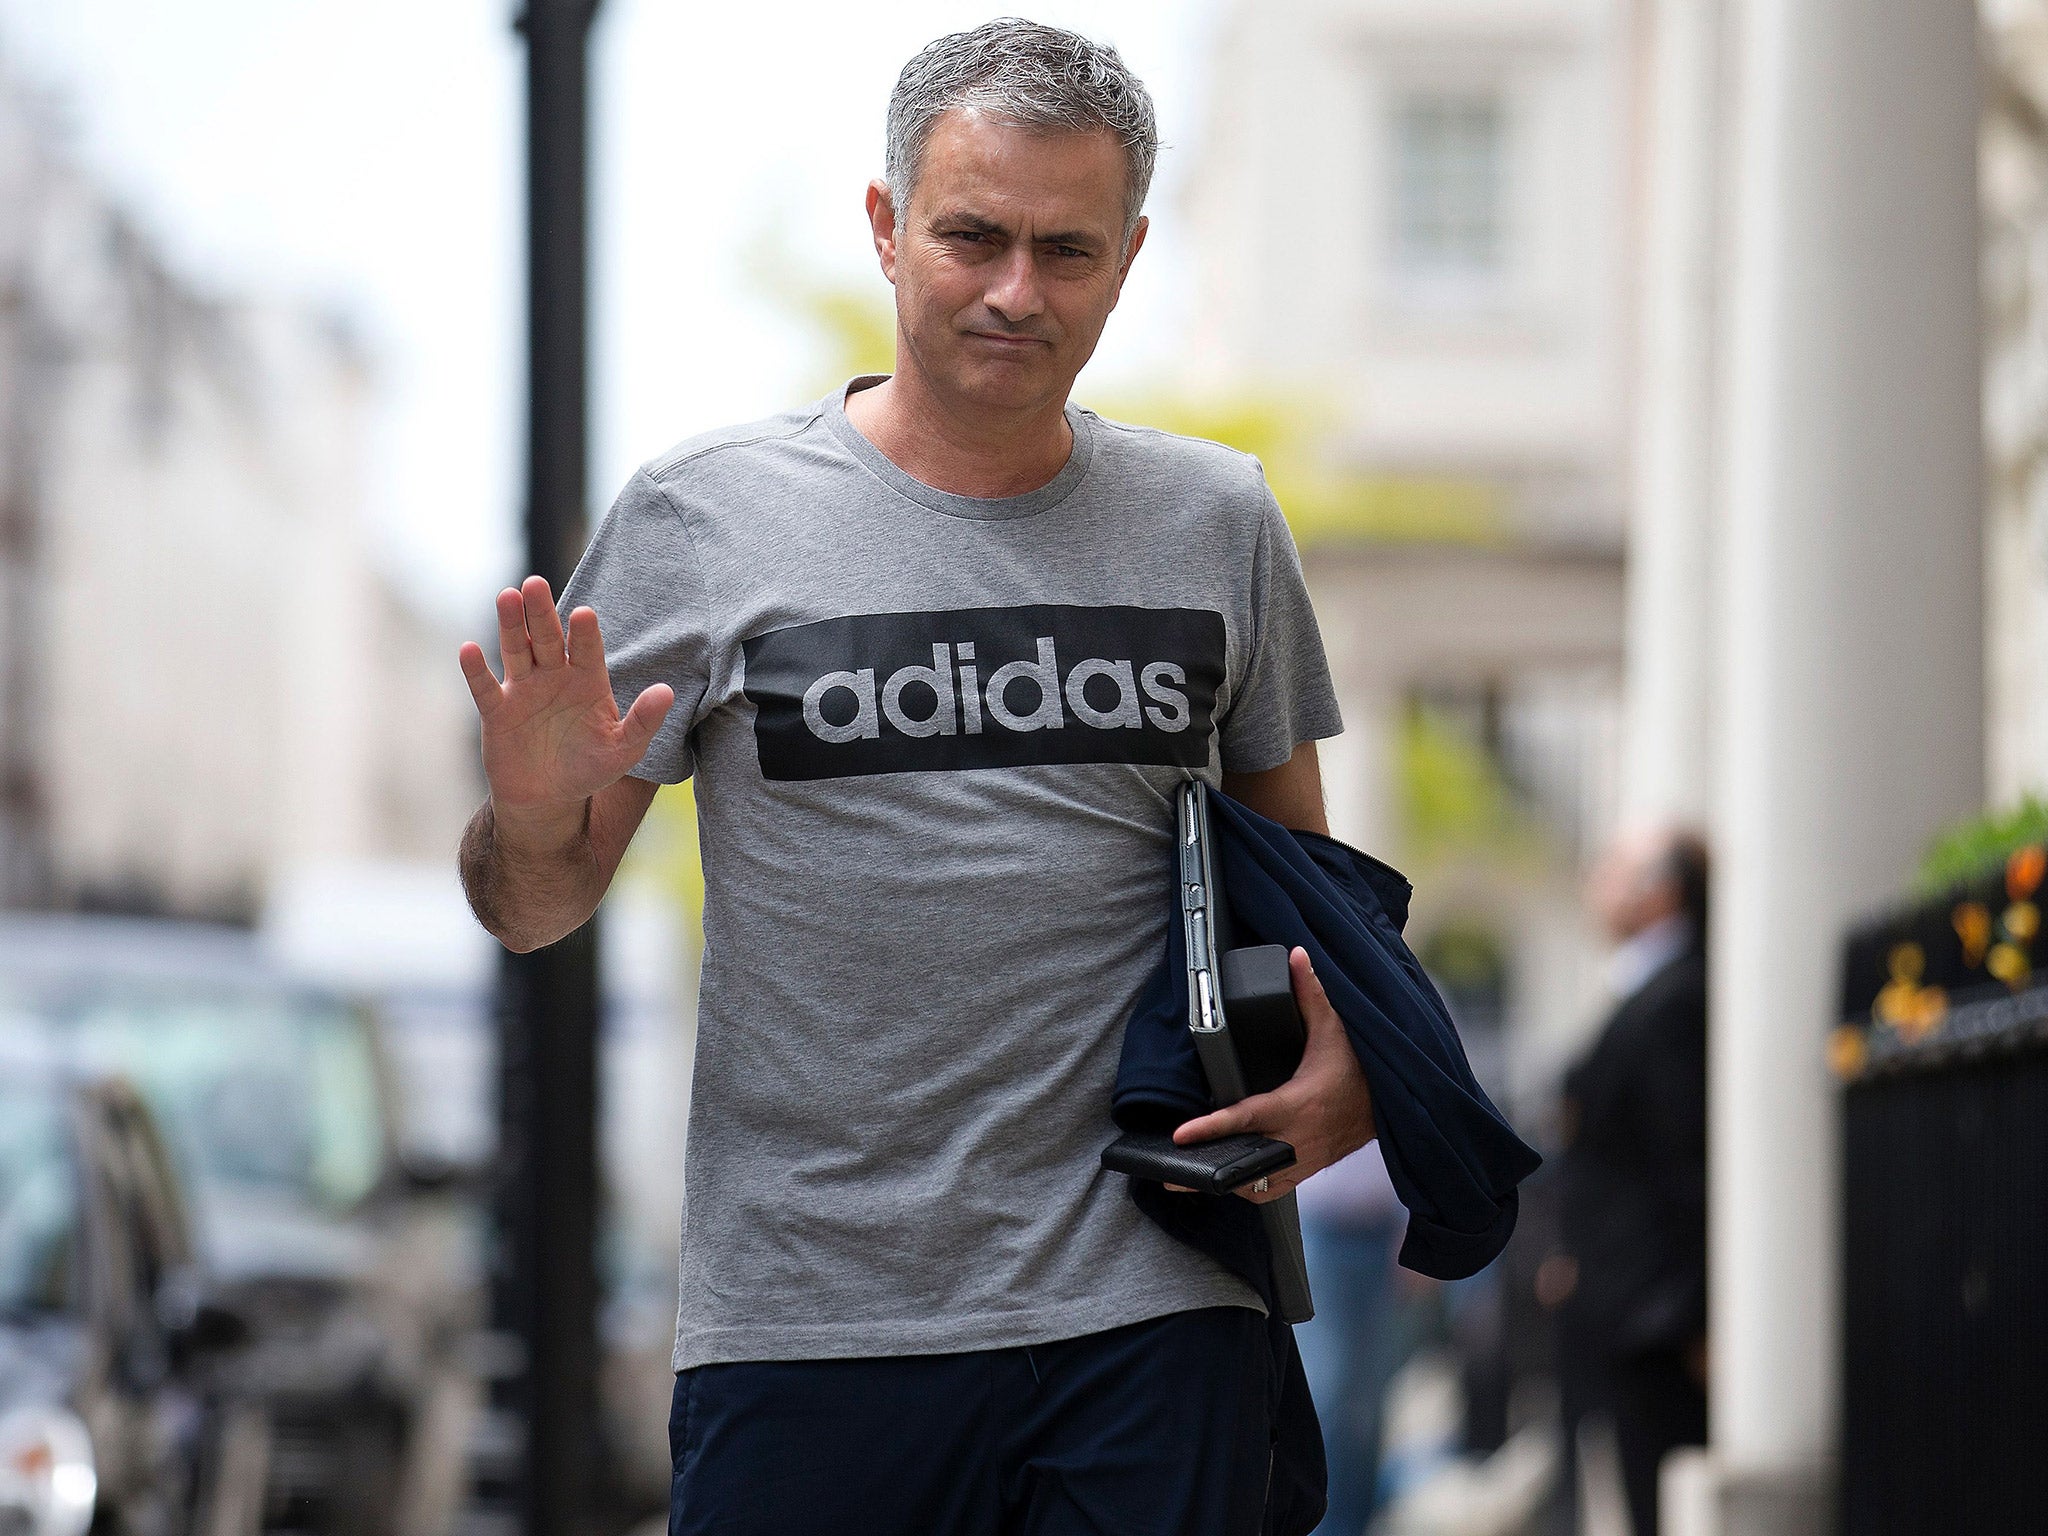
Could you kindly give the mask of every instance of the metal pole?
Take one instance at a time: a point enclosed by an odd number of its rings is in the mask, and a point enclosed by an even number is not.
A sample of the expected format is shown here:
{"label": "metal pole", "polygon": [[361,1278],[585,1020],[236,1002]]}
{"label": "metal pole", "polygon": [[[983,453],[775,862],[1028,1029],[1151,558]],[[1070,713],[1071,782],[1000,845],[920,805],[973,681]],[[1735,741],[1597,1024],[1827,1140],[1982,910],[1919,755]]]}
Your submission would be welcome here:
{"label": "metal pole", "polygon": [[[550,948],[505,959],[499,1002],[501,1138],[497,1301],[500,1325],[523,1340],[523,1369],[507,1383],[510,1403],[526,1432],[516,1503],[524,1536],[582,1536],[594,1526],[599,1478],[596,1237],[598,972],[594,921]],[[528,0],[517,24],[527,43],[529,411],[525,571],[545,576],[558,596],[584,544],[587,473],[587,41],[598,0]]]}

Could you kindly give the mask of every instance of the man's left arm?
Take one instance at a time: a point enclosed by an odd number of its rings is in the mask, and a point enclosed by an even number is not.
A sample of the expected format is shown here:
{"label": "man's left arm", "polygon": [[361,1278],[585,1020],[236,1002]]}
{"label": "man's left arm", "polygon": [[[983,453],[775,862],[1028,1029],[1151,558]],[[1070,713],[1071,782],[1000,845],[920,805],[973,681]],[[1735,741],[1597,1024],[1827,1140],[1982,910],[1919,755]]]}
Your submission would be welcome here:
{"label": "man's left arm", "polygon": [[[1301,1064],[1292,1078],[1271,1092],[1254,1096],[1181,1125],[1173,1139],[1183,1145],[1241,1132],[1254,1132],[1287,1142],[1296,1149],[1296,1164],[1270,1177],[1265,1192],[1237,1191],[1255,1203],[1279,1197],[1313,1174],[1366,1144],[1376,1135],[1370,1090],[1344,1027],[1315,976],[1306,951],[1297,947],[1289,957],[1293,986],[1308,1036]],[[1261,772],[1224,774],[1223,789],[1240,803],[1290,828],[1328,834],[1315,743],[1303,742],[1284,765]]]}
{"label": "man's left arm", "polygon": [[1288,762],[1264,772],[1237,773],[1225,772],[1222,777],[1223,792],[1258,813],[1289,828],[1329,835],[1316,743],[1308,741],[1297,746]]}

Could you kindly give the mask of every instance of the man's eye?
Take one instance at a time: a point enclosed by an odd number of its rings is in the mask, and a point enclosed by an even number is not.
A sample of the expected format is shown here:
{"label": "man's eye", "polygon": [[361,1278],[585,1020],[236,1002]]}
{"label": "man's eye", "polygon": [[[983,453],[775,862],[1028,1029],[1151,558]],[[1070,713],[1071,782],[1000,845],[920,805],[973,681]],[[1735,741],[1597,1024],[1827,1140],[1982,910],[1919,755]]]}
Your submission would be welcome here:
{"label": "man's eye", "polygon": [[966,230],[952,232],[951,238],[972,243],[986,243],[990,238],[985,232]]}
{"label": "man's eye", "polygon": [[1090,253],[1076,247],[1062,245],[1054,248],[1057,256],[1072,258],[1086,256]]}

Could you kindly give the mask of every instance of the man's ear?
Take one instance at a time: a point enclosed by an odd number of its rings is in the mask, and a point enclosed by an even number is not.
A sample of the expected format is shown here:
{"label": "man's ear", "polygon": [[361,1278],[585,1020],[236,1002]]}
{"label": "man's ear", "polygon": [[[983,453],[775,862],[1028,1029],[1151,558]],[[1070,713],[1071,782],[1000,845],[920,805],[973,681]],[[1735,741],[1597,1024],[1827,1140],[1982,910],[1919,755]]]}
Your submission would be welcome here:
{"label": "man's ear", "polygon": [[1149,218],[1141,216],[1133,230],[1118,270],[1116,298],[1112,303],[1112,310],[1120,297],[1123,284],[1138,253],[1144,244],[1149,228]]}
{"label": "man's ear", "polygon": [[869,183],[866,195],[866,209],[870,221],[872,237],[883,275],[893,284],[897,249],[896,213],[893,204],[893,196],[885,180],[875,179]]}

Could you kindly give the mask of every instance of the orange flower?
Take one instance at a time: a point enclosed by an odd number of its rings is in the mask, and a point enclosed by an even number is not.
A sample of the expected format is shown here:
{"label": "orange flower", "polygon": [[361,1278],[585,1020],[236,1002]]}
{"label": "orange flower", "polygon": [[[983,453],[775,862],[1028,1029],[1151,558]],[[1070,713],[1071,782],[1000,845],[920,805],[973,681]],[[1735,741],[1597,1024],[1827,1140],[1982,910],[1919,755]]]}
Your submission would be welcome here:
{"label": "orange flower", "polygon": [[1991,942],[1993,924],[1988,910],[1982,903],[1969,901],[1958,904],[1952,914],[1952,925],[1962,945],[1965,964],[1972,969],[1981,965]]}
{"label": "orange flower", "polygon": [[2048,849],[2040,845],[2032,845],[2016,851],[2008,859],[2006,867],[2006,888],[2009,899],[2016,902],[2024,900],[2035,894],[2048,870]]}
{"label": "orange flower", "polygon": [[1857,1026],[1845,1024],[1836,1027],[1830,1034],[1827,1043],[1827,1063],[1838,1079],[1849,1079],[1861,1071],[1867,1057],[1867,1044],[1865,1032]]}
{"label": "orange flower", "polygon": [[2015,990],[2024,985],[2031,977],[2031,964],[2024,950],[2008,941],[1993,947],[1987,958],[1986,966],[1992,975]]}
{"label": "orange flower", "polygon": [[1925,953],[1918,943],[1907,942],[1894,946],[1888,954],[1889,971],[1893,981],[1910,985],[1917,984],[1925,969]]}
{"label": "orange flower", "polygon": [[2032,901],[2021,901],[2013,904],[2002,915],[2002,924],[2005,934],[2017,942],[2024,944],[2030,942],[2039,930],[2040,915],[2037,907]]}

